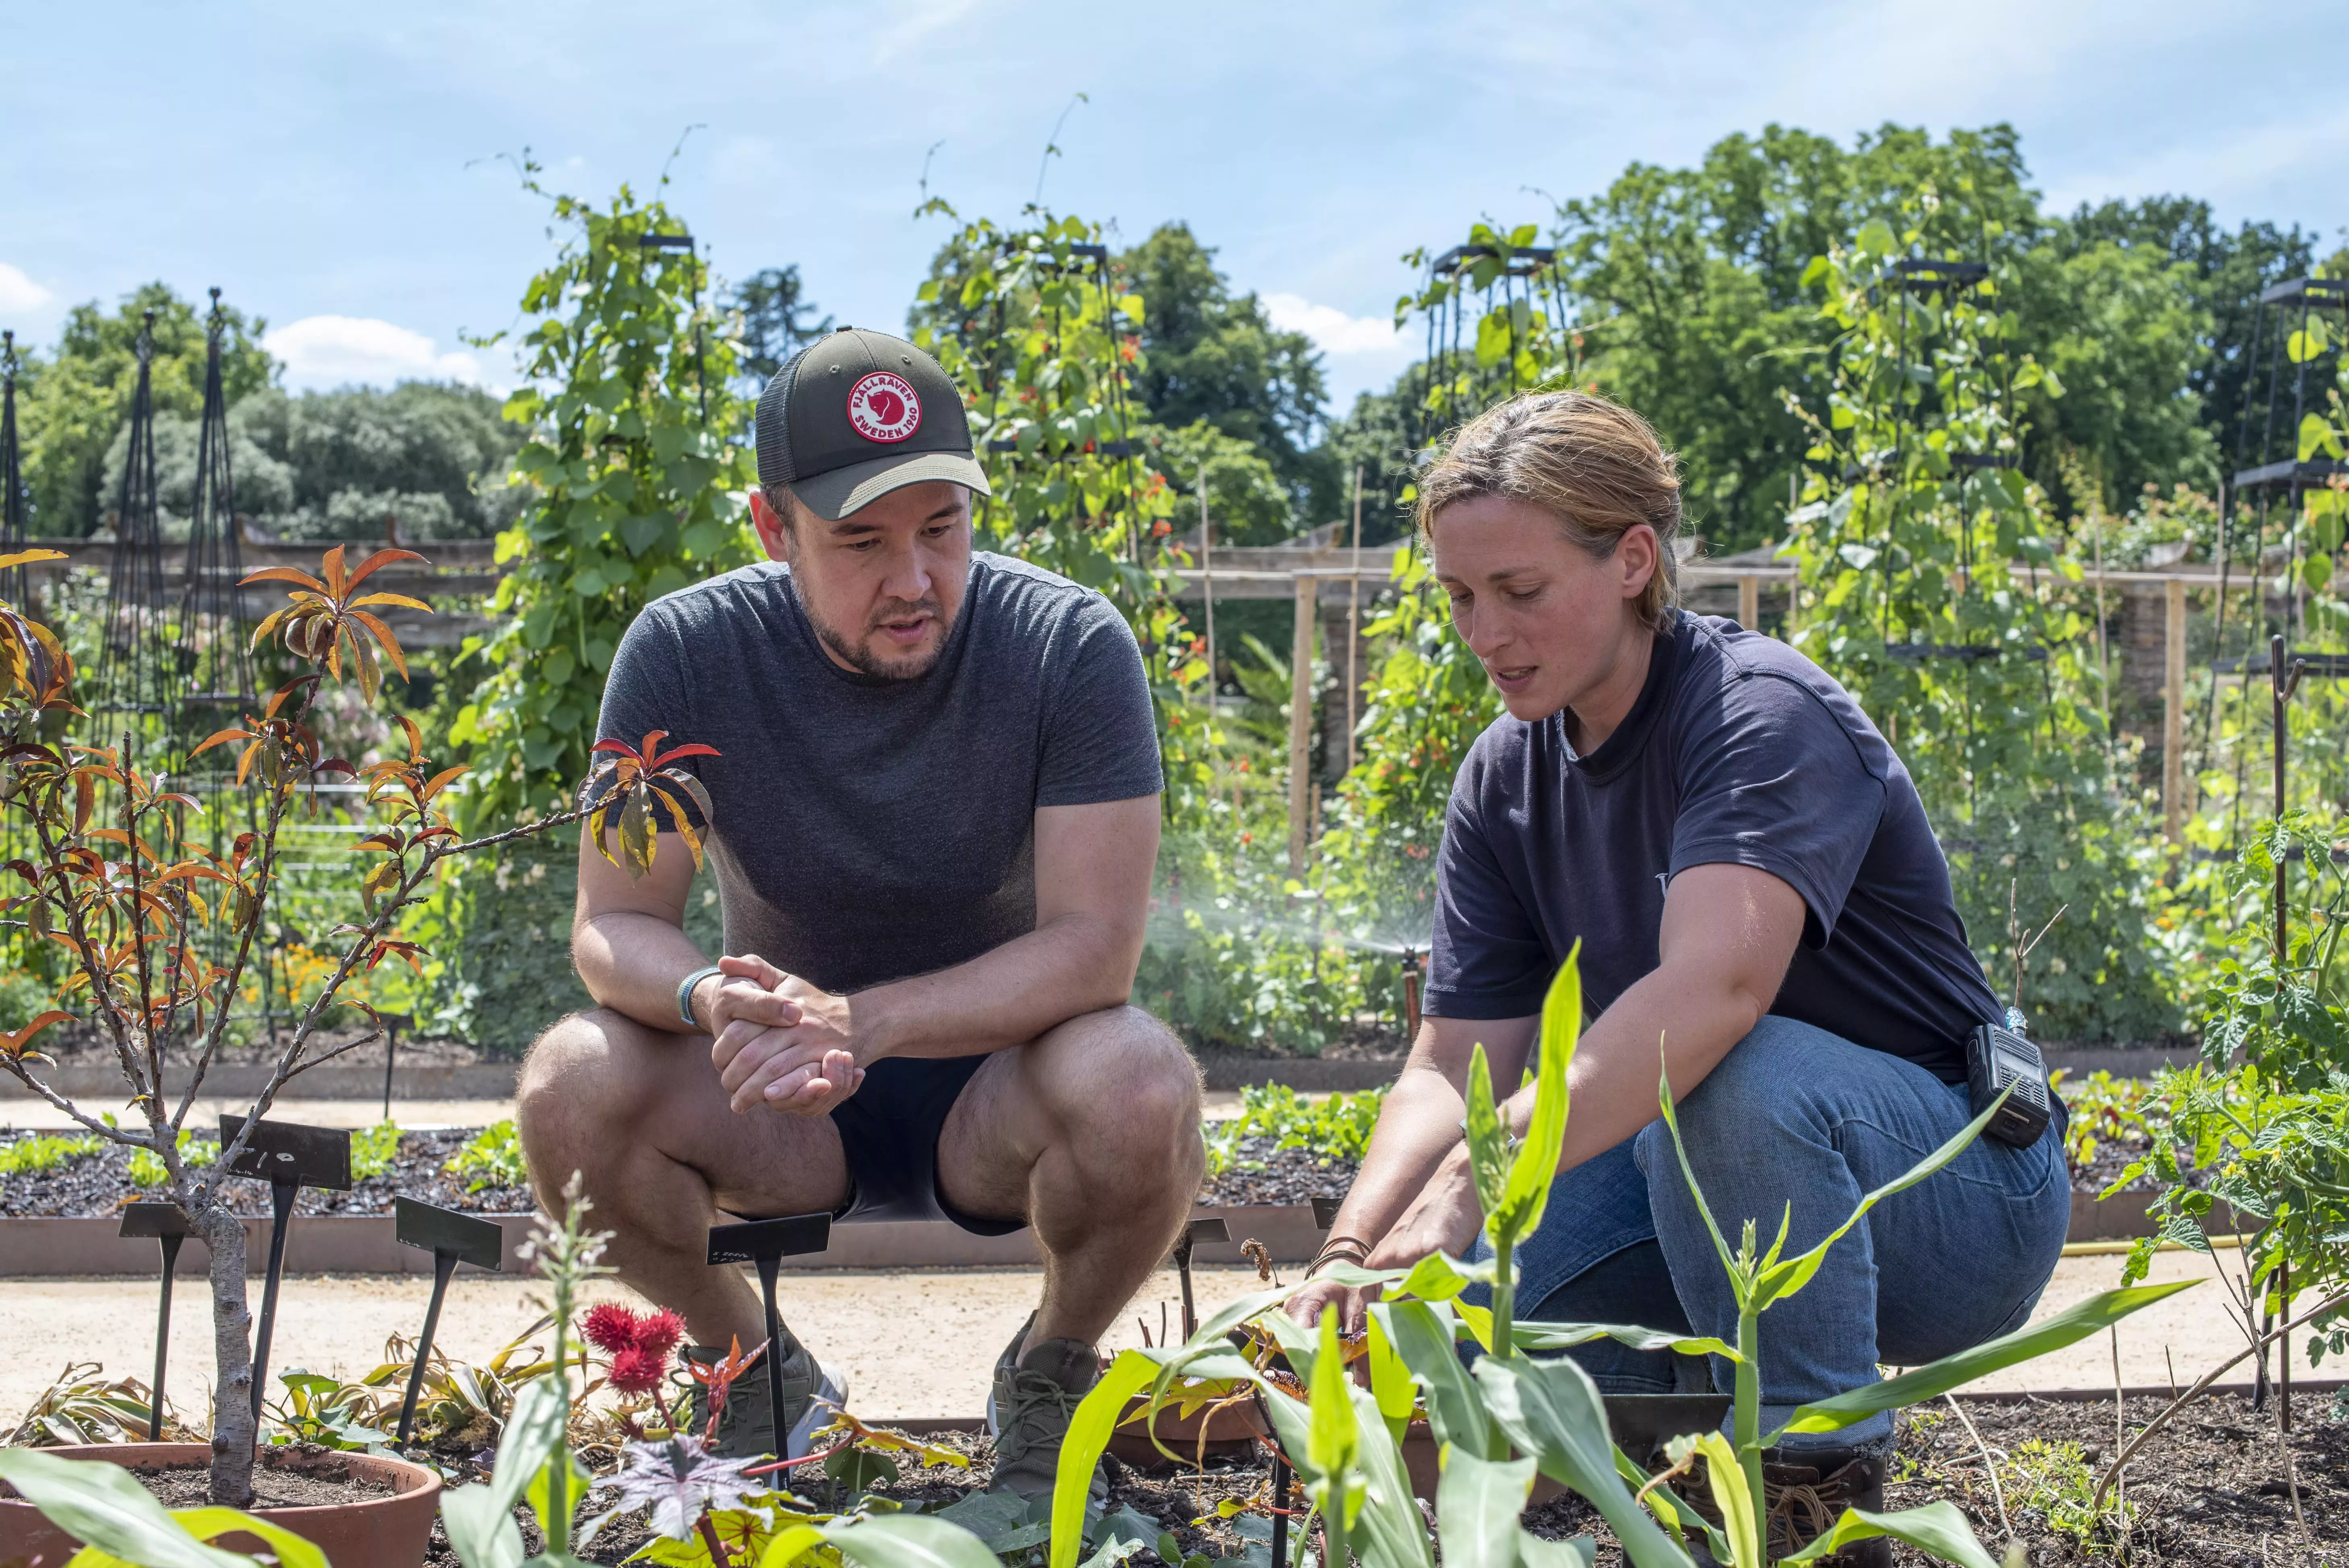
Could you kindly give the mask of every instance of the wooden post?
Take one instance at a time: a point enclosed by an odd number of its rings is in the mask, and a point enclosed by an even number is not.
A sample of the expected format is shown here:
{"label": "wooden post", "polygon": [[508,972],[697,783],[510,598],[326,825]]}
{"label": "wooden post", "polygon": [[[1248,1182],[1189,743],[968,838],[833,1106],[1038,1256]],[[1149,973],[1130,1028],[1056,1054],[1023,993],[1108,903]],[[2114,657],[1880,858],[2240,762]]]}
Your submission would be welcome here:
{"label": "wooden post", "polygon": [[1739,624],[1743,629],[1751,632],[1758,631],[1760,579],[1753,575],[1741,575],[1738,579]]}
{"label": "wooden post", "polygon": [[1355,765],[1358,691],[1359,680],[1357,666],[1359,636],[1361,511],[1361,468],[1358,462],[1353,470],[1353,500],[1351,552],[1347,642],[1345,714],[1346,717],[1346,769],[1350,774]]}
{"label": "wooden post", "polygon": [[1216,692],[1211,527],[1205,481],[1205,465],[1203,459],[1198,466],[1197,493],[1200,511],[1202,589],[1205,605],[1206,656],[1209,671],[1207,681],[1207,703],[1212,716]]}
{"label": "wooden post", "polygon": [[2182,578],[2172,577],[2164,583],[2166,597],[2165,654],[2166,672],[2163,709],[2163,770],[2162,797],[2166,839],[2173,844],[2182,841],[2184,767],[2184,711],[2187,649],[2186,584]]}
{"label": "wooden post", "polygon": [[1302,876],[1305,868],[1309,828],[1309,805],[1314,787],[1309,767],[1313,709],[1311,678],[1318,607],[1318,579],[1302,571],[1295,576],[1295,624],[1292,651],[1291,709],[1289,729],[1288,864],[1292,876]]}

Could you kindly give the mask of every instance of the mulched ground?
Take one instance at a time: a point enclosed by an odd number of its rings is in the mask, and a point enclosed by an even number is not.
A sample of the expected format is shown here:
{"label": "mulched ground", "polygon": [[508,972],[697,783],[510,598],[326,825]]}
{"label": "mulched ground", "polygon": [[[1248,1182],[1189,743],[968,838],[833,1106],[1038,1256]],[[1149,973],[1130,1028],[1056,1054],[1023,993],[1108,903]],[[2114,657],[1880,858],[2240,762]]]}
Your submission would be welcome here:
{"label": "mulched ground", "polygon": [[[404,1195],[456,1209],[492,1213],[529,1212],[533,1204],[526,1188],[493,1186],[473,1193],[465,1190],[471,1179],[444,1176],[441,1166],[471,1135],[472,1129],[405,1132],[393,1171],[361,1181],[349,1193],[305,1190],[299,1213],[366,1215],[389,1212],[393,1196]],[[1324,1160],[1303,1149],[1274,1150],[1272,1138],[1244,1140],[1234,1166],[1206,1186],[1200,1202],[1210,1205],[1302,1204],[1316,1197],[1343,1197],[1359,1168],[1351,1160]],[[113,1146],[40,1173],[0,1175],[0,1217],[87,1217],[111,1214],[124,1202],[157,1194],[134,1192],[129,1183],[129,1151]],[[2139,1152],[2109,1141],[2101,1148],[2095,1166],[2073,1172],[2075,1190],[2097,1193]],[[259,1216],[270,1213],[269,1189],[259,1181],[232,1182],[237,1212]]]}
{"label": "mulched ground", "polygon": [[[2123,1510],[2093,1518],[2088,1501],[2116,1444],[2112,1403],[1964,1401],[1980,1439],[1996,1453],[2008,1520],[2035,1568],[2127,1564],[2137,1568],[2265,1568],[2343,1562],[2349,1552],[2349,1418],[2333,1419],[2330,1394],[2296,1400],[2290,1480],[2277,1447],[2274,1406],[2256,1414],[2240,1397],[2220,1394],[2192,1404],[2131,1461]],[[1269,1472],[1257,1461],[1148,1473],[1113,1466],[1109,1508],[1130,1507],[1174,1534],[1183,1553],[1219,1559],[1261,1554]],[[1975,1440],[1945,1404],[1903,1412],[1888,1506],[1898,1510],[1945,1499],[1958,1502],[1995,1555],[2008,1539]],[[970,1468],[915,1468],[878,1492],[906,1505],[943,1506],[987,1482],[991,1460],[986,1439],[950,1433],[926,1439],[968,1456]],[[1594,1535],[1602,1566],[1625,1562],[1594,1510],[1570,1494],[1528,1512],[1526,1526],[1547,1538]],[[617,1563],[644,1544],[648,1533],[641,1515],[616,1520],[583,1555],[596,1563]],[[2168,1401],[2132,1398],[2127,1412],[2132,1434]],[[808,1502],[828,1510],[842,1504],[820,1478],[802,1485]],[[460,1568],[436,1525],[430,1568]],[[1216,1517],[1216,1506],[1228,1498],[1253,1511],[1230,1521]],[[1895,1556],[1903,1568],[1933,1561],[1902,1545]],[[1130,1561],[1139,1568],[1170,1568],[1147,1551]],[[524,1525],[527,1550],[540,1549],[534,1524]]]}
{"label": "mulched ground", "polygon": [[[357,1181],[348,1192],[304,1189],[297,1214],[376,1215],[391,1212],[393,1197],[403,1195],[451,1208],[491,1213],[528,1213],[534,1207],[529,1191],[518,1186],[492,1186],[475,1193],[465,1190],[474,1176],[449,1177],[441,1167],[472,1136],[470,1129],[404,1132],[398,1159],[390,1171]],[[0,1217],[90,1217],[109,1215],[129,1202],[162,1196],[159,1191],[134,1190],[129,1174],[131,1150],[110,1144],[99,1151],[70,1160],[47,1171],[0,1175]],[[226,1183],[232,1205],[241,1214],[267,1217],[272,1212],[270,1185],[258,1180],[230,1178]]]}

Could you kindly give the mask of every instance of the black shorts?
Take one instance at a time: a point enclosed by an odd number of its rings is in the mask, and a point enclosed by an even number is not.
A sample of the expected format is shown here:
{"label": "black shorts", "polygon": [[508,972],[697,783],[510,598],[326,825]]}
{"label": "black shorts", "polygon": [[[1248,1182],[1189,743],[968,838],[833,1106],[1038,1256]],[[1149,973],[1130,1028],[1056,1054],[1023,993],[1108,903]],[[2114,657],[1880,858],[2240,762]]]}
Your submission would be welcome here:
{"label": "black shorts", "polygon": [[976,1055],[952,1058],[888,1057],[871,1065],[857,1093],[829,1113],[842,1140],[852,1190],[847,1202],[833,1216],[835,1222],[945,1219],[977,1235],[1002,1235],[1025,1228],[1026,1221],[988,1219],[962,1214],[948,1204],[936,1181],[937,1147],[944,1122],[968,1083],[988,1057]]}

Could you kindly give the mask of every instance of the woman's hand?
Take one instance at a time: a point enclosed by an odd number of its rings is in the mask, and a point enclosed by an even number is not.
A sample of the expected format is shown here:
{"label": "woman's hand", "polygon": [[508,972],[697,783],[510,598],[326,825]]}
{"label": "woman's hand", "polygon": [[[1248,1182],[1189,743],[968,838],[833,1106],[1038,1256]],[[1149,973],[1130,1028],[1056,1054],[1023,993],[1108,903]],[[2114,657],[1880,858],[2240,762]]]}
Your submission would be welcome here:
{"label": "woman's hand", "polygon": [[[1464,1142],[1444,1158],[1431,1181],[1363,1263],[1365,1269],[1382,1270],[1408,1268],[1436,1251],[1462,1257],[1473,1244],[1483,1222]],[[1350,1287],[1323,1277],[1309,1279],[1285,1304],[1290,1316],[1307,1327],[1315,1327],[1325,1312],[1339,1311],[1340,1331],[1350,1335],[1362,1330],[1369,1305],[1381,1294],[1378,1286]]]}

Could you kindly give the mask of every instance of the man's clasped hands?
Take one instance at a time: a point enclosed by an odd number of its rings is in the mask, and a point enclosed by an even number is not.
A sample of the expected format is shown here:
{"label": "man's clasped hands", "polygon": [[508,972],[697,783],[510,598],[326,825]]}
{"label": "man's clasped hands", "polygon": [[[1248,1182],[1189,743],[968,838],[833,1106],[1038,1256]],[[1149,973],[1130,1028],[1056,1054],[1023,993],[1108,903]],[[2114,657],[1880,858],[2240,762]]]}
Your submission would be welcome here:
{"label": "man's clasped hands", "polygon": [[761,1107],[795,1115],[823,1116],[856,1092],[866,1073],[858,1059],[850,997],[827,993],[756,956],[727,956],[719,960],[720,982],[709,1003],[713,1062],[738,1113]]}

